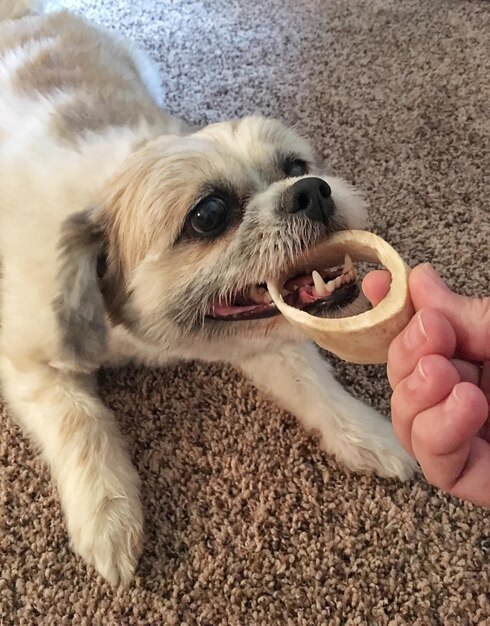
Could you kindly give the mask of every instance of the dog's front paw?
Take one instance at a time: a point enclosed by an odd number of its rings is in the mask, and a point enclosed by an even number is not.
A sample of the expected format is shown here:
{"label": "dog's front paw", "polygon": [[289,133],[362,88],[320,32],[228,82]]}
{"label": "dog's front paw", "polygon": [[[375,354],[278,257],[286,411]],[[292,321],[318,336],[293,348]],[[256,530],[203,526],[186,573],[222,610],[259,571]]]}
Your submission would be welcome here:
{"label": "dog's front paw", "polygon": [[402,481],[408,480],[415,474],[418,469],[418,464],[402,447],[398,442],[393,435],[392,441],[386,441],[379,447],[375,446],[366,452],[371,456],[371,458],[367,468],[372,470],[379,476],[391,478],[396,478]]}
{"label": "dog's front paw", "polygon": [[138,479],[134,469],[123,485],[120,480],[115,484],[103,484],[99,479],[89,492],[80,493],[78,498],[71,501],[65,511],[72,548],[78,554],[88,563],[94,566],[97,571],[112,585],[127,585],[133,577],[142,547],[143,529],[143,516],[138,491]]}
{"label": "dog's front paw", "polygon": [[[353,471],[362,473],[371,472],[383,477],[394,478],[405,481],[411,478],[418,469],[417,463],[403,448],[396,438],[390,422],[374,411],[369,416],[370,420],[365,431],[353,430],[344,433],[343,437],[337,441],[333,450],[337,459]],[[332,450],[332,441],[329,446],[325,449]]]}
{"label": "dog's front paw", "polygon": [[85,521],[83,525],[71,526],[70,530],[72,547],[86,562],[94,566],[99,573],[112,585],[127,585],[133,577],[141,550],[143,530],[143,521],[139,502],[131,504],[122,496],[110,499],[104,499],[98,506],[91,519]]}

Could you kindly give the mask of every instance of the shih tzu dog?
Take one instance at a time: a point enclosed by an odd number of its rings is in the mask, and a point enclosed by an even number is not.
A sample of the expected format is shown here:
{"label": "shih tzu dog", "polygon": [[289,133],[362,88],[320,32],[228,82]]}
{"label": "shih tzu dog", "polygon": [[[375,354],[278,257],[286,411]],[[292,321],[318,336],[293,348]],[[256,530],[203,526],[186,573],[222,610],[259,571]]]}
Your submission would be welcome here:
{"label": "shih tzu dog", "polygon": [[230,362],[309,428],[319,431],[324,448],[352,470],[408,479],[415,464],[396,441],[389,421],[350,396],[333,378],[330,367],[311,344],[279,315],[265,287],[267,280],[295,267],[286,287],[288,302],[325,316],[359,312],[359,290],[352,269],[332,268],[320,272],[334,293],[321,297],[310,276],[297,271],[304,253],[338,229],[365,227],[365,208],[361,196],[343,180],[325,175],[308,142],[277,121],[256,116],[216,124],[194,131],[166,114],[158,105],[159,79],[149,59],[133,46],[65,11],[44,14],[33,0],[2,0],[0,9],[0,141],[1,381],[3,395],[16,419],[40,450],[56,481],[73,549],[113,584],[129,582],[134,572],[141,546],[143,524],[137,476],[114,417],[98,397],[94,374],[101,365],[131,360],[158,365],[178,358]]}

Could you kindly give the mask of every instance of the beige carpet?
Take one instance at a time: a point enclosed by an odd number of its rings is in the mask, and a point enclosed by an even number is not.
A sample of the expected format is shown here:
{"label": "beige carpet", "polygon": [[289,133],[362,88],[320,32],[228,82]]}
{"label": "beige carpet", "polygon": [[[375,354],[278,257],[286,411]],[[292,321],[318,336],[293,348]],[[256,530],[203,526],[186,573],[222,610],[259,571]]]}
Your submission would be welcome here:
{"label": "beige carpet", "polygon": [[[315,440],[303,432],[293,418],[277,410],[231,369],[193,364],[158,372],[139,369],[103,373],[102,392],[133,444],[133,457],[143,478],[147,539],[137,578],[128,590],[114,591],[70,553],[57,499],[46,472],[12,422],[1,412],[0,624],[4,626],[59,625],[242,625],[246,626],[305,625],[461,625],[490,623],[488,599],[490,540],[488,512],[445,496],[420,480],[406,484],[349,474],[318,450]],[[369,192],[374,229],[389,239],[411,263],[431,260],[453,287],[464,293],[488,293],[490,284],[489,147],[490,5],[484,0],[403,0],[120,0],[95,2],[77,0],[74,4],[87,14],[141,42],[160,63],[168,88],[166,99],[169,110],[197,123],[259,111],[296,123],[328,158],[335,171]],[[358,395],[388,414],[389,394],[383,368],[337,365],[339,376]]]}

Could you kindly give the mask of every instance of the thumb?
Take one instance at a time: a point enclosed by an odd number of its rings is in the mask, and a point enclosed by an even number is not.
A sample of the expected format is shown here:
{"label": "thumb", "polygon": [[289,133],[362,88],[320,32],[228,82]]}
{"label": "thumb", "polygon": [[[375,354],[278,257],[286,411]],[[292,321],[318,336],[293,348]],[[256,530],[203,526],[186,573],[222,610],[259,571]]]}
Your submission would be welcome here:
{"label": "thumb", "polygon": [[430,264],[422,264],[413,269],[409,275],[409,285],[411,298],[415,309],[430,308],[439,310],[446,317],[453,327],[456,334],[457,344],[456,353],[463,358],[478,361],[490,359],[490,298],[473,298],[456,294],[450,290]]}

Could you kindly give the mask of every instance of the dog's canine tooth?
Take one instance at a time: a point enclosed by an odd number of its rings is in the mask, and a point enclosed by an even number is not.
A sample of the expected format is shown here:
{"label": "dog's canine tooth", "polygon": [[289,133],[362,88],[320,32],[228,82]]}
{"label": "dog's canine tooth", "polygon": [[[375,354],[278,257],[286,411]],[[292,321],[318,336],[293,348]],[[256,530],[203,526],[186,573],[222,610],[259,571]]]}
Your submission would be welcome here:
{"label": "dog's canine tooth", "polygon": [[312,277],[316,291],[318,296],[323,296],[327,294],[328,292],[327,287],[323,279],[319,273],[315,270],[313,270],[312,275]]}
{"label": "dog's canine tooth", "polygon": [[343,270],[343,274],[346,274],[353,269],[354,269],[354,265],[352,260],[349,254],[345,253]]}
{"label": "dog's canine tooth", "polygon": [[342,274],[341,279],[342,277],[342,283],[345,284],[349,283],[354,281],[355,277],[355,275],[353,269],[351,269],[346,273]]}

